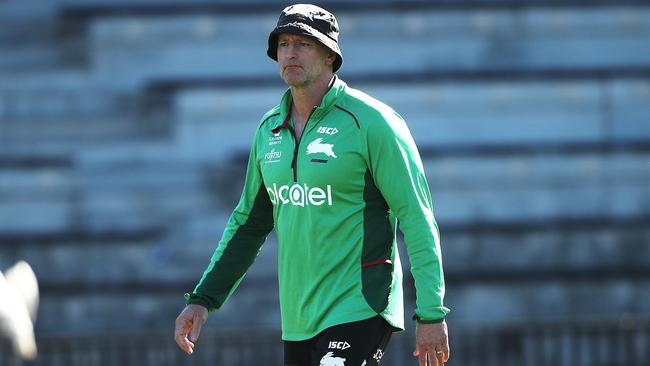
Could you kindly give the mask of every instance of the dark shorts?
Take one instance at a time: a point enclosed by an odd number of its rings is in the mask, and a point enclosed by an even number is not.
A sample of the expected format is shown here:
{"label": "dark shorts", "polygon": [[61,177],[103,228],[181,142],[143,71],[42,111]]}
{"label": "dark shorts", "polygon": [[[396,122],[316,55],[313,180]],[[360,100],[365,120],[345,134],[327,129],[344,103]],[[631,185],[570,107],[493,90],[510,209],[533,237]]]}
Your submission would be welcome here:
{"label": "dark shorts", "polygon": [[342,324],[328,328],[313,338],[303,341],[284,341],[284,350],[285,366],[374,366],[379,364],[394,329],[382,317],[377,316],[372,318],[360,321]]}

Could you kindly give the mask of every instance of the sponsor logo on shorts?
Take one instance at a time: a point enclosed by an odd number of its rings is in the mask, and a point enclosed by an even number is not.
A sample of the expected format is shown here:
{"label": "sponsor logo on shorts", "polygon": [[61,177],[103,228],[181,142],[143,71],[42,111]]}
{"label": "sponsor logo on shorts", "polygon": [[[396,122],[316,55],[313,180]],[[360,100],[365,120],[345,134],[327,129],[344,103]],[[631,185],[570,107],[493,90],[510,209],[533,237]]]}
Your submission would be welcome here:
{"label": "sponsor logo on shorts", "polygon": [[373,356],[374,359],[379,363],[382,358],[384,354],[382,350],[380,349],[379,348]]}
{"label": "sponsor logo on shorts", "polygon": [[344,341],[345,342],[337,341],[330,341],[329,344],[328,348],[331,349],[338,349],[343,350],[347,349],[351,347],[348,342]]}

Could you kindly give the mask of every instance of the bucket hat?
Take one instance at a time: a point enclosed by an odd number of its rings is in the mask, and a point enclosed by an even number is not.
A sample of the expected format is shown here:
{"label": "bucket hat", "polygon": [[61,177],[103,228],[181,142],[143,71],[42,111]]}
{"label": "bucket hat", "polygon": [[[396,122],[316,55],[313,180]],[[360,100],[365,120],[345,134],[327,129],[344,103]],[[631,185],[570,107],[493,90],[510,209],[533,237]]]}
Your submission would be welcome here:
{"label": "bucket hat", "polygon": [[294,4],[283,9],[276,26],[269,36],[267,54],[272,59],[277,61],[277,46],[279,34],[284,33],[305,36],[316,40],[332,51],[337,55],[333,65],[333,71],[336,72],[340,67],[343,61],[342,54],[338,44],[339,28],[338,23],[333,14],[326,10],[317,6],[310,4]]}

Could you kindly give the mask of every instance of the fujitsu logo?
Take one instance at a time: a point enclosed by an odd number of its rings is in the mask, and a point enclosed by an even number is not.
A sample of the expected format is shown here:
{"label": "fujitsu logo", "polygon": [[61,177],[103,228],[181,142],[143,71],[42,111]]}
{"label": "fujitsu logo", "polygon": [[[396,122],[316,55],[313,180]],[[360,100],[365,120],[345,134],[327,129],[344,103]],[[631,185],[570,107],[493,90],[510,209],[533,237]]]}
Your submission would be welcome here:
{"label": "fujitsu logo", "polygon": [[332,189],[331,185],[327,185],[325,189],[318,187],[310,187],[305,184],[301,185],[296,183],[291,186],[287,185],[278,186],[274,183],[272,187],[267,187],[267,191],[271,202],[275,205],[284,204],[289,204],[302,207],[309,206],[320,206],[325,204],[331,207],[333,203],[332,196]]}
{"label": "fujitsu logo", "polygon": [[272,150],[264,155],[266,160],[268,160],[279,159],[281,156],[281,152],[278,152],[273,149]]}

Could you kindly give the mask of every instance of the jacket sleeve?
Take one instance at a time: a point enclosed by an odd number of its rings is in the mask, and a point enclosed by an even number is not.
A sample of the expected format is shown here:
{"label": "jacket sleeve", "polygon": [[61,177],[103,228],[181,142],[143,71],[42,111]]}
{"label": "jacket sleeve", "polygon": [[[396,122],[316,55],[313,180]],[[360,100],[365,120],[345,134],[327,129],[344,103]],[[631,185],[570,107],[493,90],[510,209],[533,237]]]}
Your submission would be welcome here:
{"label": "jacket sleeve", "polygon": [[449,311],[443,304],[445,288],[441,254],[439,230],[433,214],[431,196],[418,150],[407,126],[401,116],[391,110],[380,114],[368,124],[367,139],[369,166],[375,183],[381,192],[391,211],[398,219],[400,229],[403,233],[416,289],[416,308],[414,318],[420,322],[441,322]]}
{"label": "jacket sleeve", "polygon": [[238,204],[230,216],[221,238],[208,266],[205,270],[202,277],[193,292],[185,294],[185,298],[188,304],[201,304],[211,311],[219,309],[231,295],[237,287],[246,272],[257,256],[263,243],[273,227],[273,219],[272,206],[265,188],[257,162],[257,135],[250,152],[243,191]]}

